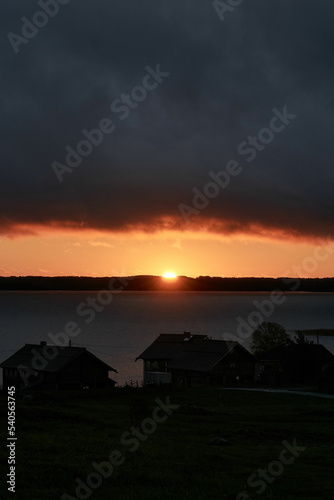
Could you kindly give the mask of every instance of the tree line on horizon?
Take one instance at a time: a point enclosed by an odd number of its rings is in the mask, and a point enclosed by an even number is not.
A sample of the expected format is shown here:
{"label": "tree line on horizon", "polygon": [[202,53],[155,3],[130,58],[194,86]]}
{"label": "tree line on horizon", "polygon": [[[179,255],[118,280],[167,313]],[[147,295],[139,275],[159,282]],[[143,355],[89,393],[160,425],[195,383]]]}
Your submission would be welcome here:
{"label": "tree line on horizon", "polygon": [[[249,277],[239,278],[231,277],[227,278],[221,277],[200,276],[196,278],[191,278],[184,276],[179,276],[177,280],[167,281],[158,276],[142,275],[143,276],[120,277],[103,277],[69,276],[47,277],[40,276],[0,277],[0,290],[7,291],[15,290],[28,291],[55,291],[59,290],[70,291],[113,289],[118,289],[117,280],[120,280],[120,290],[129,291],[224,291],[229,292],[240,291],[269,292],[275,290],[286,292],[296,291],[303,292],[334,292],[334,278],[267,278]],[[114,286],[110,288],[110,281],[113,280]]]}

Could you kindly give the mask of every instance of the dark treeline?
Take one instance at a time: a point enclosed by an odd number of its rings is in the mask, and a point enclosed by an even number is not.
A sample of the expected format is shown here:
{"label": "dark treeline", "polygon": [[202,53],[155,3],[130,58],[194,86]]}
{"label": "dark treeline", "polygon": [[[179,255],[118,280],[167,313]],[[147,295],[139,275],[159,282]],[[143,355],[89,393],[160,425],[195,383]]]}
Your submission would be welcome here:
{"label": "dark treeline", "polygon": [[334,292],[334,278],[313,279],[283,278],[258,278],[254,277],[244,278],[226,278],[202,276],[195,278],[181,276],[176,280],[167,281],[159,276],[142,276],[113,278],[109,277],[75,277],[71,276],[55,277],[28,276],[26,277],[0,277],[0,290],[33,291],[50,291],[63,290],[67,291],[96,290],[108,289],[113,290],[140,291],[240,291],[270,292],[274,290],[308,292]]}

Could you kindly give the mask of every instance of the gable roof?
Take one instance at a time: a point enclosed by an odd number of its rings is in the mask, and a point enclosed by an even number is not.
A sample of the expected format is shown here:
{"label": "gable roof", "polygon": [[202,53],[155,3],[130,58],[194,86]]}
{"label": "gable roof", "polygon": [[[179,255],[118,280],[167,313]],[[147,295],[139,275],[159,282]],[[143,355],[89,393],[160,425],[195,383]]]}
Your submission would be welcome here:
{"label": "gable roof", "polygon": [[[222,360],[226,355],[234,350],[234,348],[243,348],[236,341],[224,341],[207,339],[209,340],[201,341],[191,345],[183,351],[179,353],[171,363],[170,368],[173,369],[197,371],[202,371],[207,372],[214,368],[214,366]],[[254,356],[250,353],[249,353],[252,357]]]}
{"label": "gable roof", "polygon": [[279,346],[264,353],[259,356],[262,360],[278,360],[284,362],[292,363],[301,360],[305,362],[329,362],[334,360],[334,356],[324,345],[310,344],[298,344],[292,342],[286,345]]}
{"label": "gable roof", "polygon": [[[50,347],[58,347],[58,354],[52,359],[46,359],[43,355],[43,349],[45,349],[45,344],[27,344],[15,353],[0,364],[0,367],[5,368],[17,368],[21,365],[26,368],[30,368],[36,371],[57,372],[61,371],[64,367],[74,360],[82,355],[92,357],[96,362],[109,371],[113,371],[117,373],[117,371],[91,353],[86,348],[80,347],[47,346]],[[47,365],[39,369],[33,365],[34,358],[38,359],[39,356],[47,361]]]}
{"label": "gable roof", "polygon": [[201,340],[208,339],[207,335],[190,335],[188,338],[181,334],[160,334],[158,338],[142,353],[136,358],[136,362],[139,359],[147,360],[154,359],[174,359],[177,354],[191,345],[192,347],[196,343]]}
{"label": "gable roof", "polygon": [[206,372],[211,370],[225,355],[221,353],[207,352],[201,352],[199,351],[195,352],[181,352],[171,363],[170,368],[173,369],[185,370],[198,371],[202,371]]}
{"label": "gable roof", "polygon": [[170,369],[201,371],[208,372],[230,352],[236,347],[245,351],[251,357],[257,360],[254,356],[236,341],[225,341],[209,339],[206,335],[195,335],[188,337],[177,334],[170,335],[166,334],[162,334],[139,356],[135,359],[152,360],[171,360]]}

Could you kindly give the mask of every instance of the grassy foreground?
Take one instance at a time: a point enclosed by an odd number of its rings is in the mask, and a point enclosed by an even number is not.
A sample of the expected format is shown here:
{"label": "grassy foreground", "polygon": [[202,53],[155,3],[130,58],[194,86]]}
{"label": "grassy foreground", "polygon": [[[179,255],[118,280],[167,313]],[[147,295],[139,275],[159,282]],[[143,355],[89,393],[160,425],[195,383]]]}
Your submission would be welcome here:
{"label": "grassy foreground", "polygon": [[[85,498],[104,500],[157,500],[164,499],[227,500],[268,499],[287,500],[334,499],[334,400],[292,395],[199,389],[180,392],[140,391],[129,392],[117,390],[112,394],[89,398],[73,394],[71,398],[58,396],[56,400],[27,401],[17,400],[16,493],[7,492],[6,481],[8,452],[5,445],[7,403],[4,397],[0,398],[1,464],[0,499],[41,500]],[[284,455],[291,463],[283,465],[277,460],[285,446],[283,441],[306,449],[295,451],[295,458],[289,451]],[[112,458],[115,462],[111,473],[104,463],[104,473],[110,476],[103,479],[93,465],[108,461],[114,449]],[[155,400],[165,403],[169,395],[171,404],[180,405],[178,409],[163,410]],[[76,494],[77,478],[86,484],[89,475],[92,486],[83,488]],[[132,425],[142,428],[140,438],[132,435]],[[219,445],[209,444],[214,437],[226,439]],[[264,469],[267,479],[259,479],[258,469]]]}

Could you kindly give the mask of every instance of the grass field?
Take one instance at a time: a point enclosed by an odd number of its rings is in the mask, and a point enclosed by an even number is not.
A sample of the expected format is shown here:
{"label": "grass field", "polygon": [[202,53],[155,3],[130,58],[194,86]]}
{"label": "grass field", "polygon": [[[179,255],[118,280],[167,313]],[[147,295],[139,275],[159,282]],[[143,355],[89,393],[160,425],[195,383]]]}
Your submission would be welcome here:
{"label": "grass field", "polygon": [[[147,391],[140,390],[129,392],[120,389],[111,394],[90,398],[75,394],[50,399],[27,401],[17,400],[16,493],[7,492],[6,482],[8,450],[5,443],[7,426],[6,420],[7,400],[1,397],[1,499],[44,500],[80,498],[129,500],[192,499],[225,500],[268,499],[287,500],[334,499],[334,400],[329,400],[295,395],[202,389],[179,392]],[[93,465],[114,460],[114,466],[103,464],[104,479]],[[305,449],[295,448],[295,456],[290,452],[281,453],[288,443]],[[91,484],[76,491],[78,477],[86,484],[88,476]],[[226,439],[222,446],[209,444],[214,437]],[[179,407],[166,410],[164,406],[169,396],[171,404]],[[140,434],[134,437],[135,425],[140,429]],[[289,464],[277,460],[284,455]],[[265,477],[259,478],[259,469],[263,469]]]}

